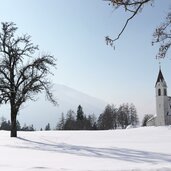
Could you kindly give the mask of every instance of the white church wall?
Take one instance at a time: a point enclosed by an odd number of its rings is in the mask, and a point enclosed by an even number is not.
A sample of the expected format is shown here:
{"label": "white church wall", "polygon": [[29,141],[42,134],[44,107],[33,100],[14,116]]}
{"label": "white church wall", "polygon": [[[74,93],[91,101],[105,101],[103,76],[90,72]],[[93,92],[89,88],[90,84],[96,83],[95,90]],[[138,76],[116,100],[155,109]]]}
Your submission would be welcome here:
{"label": "white church wall", "polygon": [[168,111],[166,117],[166,125],[171,125],[171,97],[168,97]]}
{"label": "white church wall", "polygon": [[171,97],[168,97],[168,115],[171,115]]}

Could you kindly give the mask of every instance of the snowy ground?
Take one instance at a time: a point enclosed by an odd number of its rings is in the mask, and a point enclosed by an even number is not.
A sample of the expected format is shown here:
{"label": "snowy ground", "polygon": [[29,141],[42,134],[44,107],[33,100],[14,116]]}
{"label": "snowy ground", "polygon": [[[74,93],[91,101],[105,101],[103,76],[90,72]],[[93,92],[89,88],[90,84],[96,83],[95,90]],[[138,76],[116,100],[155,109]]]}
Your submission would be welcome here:
{"label": "snowy ground", "polygon": [[139,128],[123,130],[97,131],[58,131],[36,132],[18,132],[18,138],[9,138],[10,133],[6,131],[0,131],[0,171],[73,171],[171,171],[171,127],[149,127],[147,128]]}

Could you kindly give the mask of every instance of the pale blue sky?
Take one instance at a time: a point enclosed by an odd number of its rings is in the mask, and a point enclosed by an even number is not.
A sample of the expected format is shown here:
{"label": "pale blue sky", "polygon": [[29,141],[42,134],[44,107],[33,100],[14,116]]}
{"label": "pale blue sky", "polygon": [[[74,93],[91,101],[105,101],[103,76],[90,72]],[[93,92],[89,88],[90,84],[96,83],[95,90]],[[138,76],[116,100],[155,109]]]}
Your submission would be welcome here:
{"label": "pale blue sky", "polygon": [[[23,0],[0,0],[0,21],[12,21],[16,23],[19,28],[18,33],[27,33],[31,35],[34,43],[39,45],[41,51],[53,54],[57,59],[57,70],[53,72],[55,75],[53,79],[55,83],[63,84],[114,104],[118,105],[124,103],[134,103],[137,108],[140,115],[147,113],[155,113],[155,92],[154,87],[158,72],[158,62],[154,59],[157,52],[157,47],[151,47],[152,34],[156,26],[159,25],[166,15],[171,4],[170,0],[156,0],[153,7],[149,6],[130,23],[120,40],[117,42],[115,51],[110,47],[106,46],[105,41],[105,35],[116,36],[122,27],[126,18],[125,12],[120,10],[115,11],[102,0],[66,0]],[[171,76],[169,75],[171,66],[170,52],[168,58],[162,61],[162,68],[164,76],[168,85],[168,93],[171,93]]]}

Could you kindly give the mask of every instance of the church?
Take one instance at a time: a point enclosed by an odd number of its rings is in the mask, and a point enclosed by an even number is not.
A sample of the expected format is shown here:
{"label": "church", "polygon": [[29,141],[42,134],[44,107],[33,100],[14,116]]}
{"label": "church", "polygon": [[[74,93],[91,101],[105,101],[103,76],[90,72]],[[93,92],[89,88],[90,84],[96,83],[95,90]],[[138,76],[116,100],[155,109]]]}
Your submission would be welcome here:
{"label": "church", "polygon": [[156,102],[156,115],[151,118],[147,121],[147,126],[160,126],[171,125],[171,97],[169,96],[167,96],[167,85],[162,73],[161,69],[160,67],[159,72],[155,86]]}

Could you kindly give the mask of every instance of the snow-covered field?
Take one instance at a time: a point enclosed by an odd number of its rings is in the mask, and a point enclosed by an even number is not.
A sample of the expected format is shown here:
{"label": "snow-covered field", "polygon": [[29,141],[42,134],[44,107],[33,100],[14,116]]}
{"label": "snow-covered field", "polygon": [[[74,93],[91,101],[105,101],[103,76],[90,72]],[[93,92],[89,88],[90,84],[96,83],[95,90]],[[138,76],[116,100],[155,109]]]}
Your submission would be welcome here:
{"label": "snow-covered field", "polygon": [[171,127],[149,127],[147,128],[139,128],[123,130],[97,131],[58,131],[36,132],[18,132],[18,138],[9,138],[10,133],[6,131],[0,131],[0,171],[73,171],[171,171]]}

